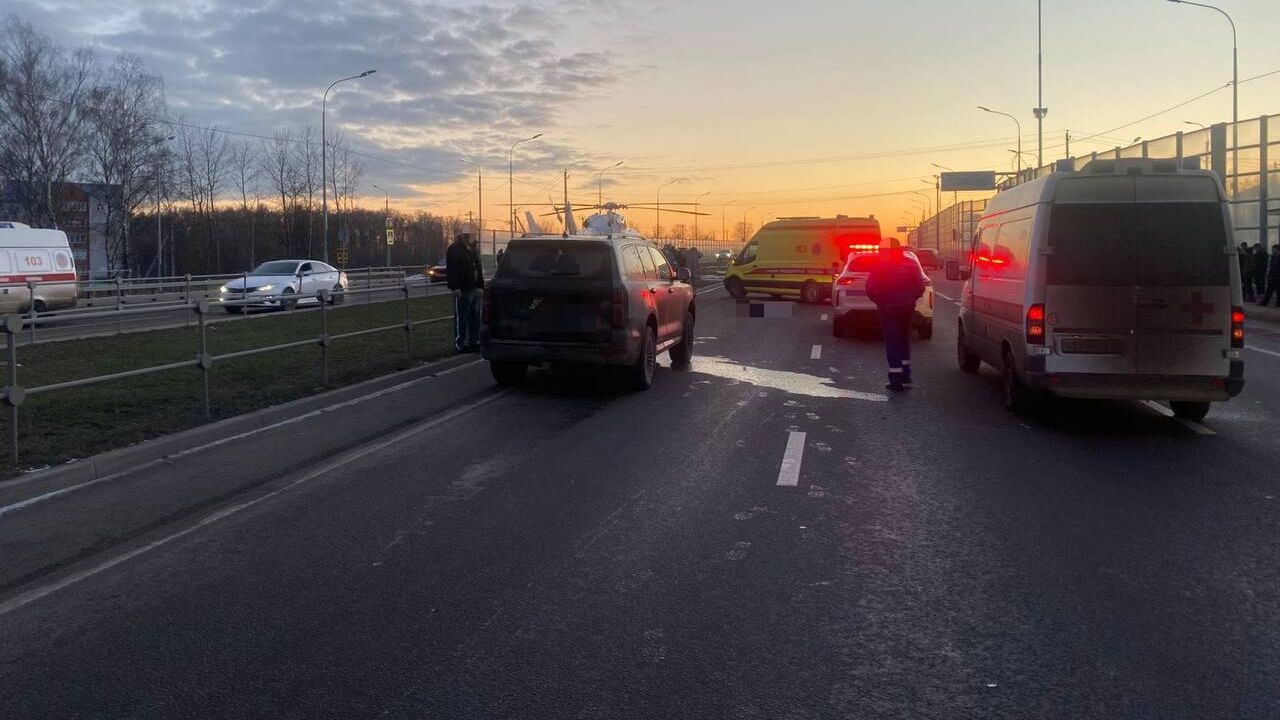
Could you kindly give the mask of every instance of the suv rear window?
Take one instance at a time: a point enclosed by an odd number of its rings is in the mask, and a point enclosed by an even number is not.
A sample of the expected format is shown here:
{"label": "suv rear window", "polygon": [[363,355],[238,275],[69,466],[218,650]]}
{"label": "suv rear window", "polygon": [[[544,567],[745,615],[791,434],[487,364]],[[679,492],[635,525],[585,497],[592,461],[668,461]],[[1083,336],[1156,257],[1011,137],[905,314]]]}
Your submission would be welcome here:
{"label": "suv rear window", "polygon": [[1222,286],[1229,284],[1229,258],[1226,253],[1227,240],[1221,206],[1216,203],[1090,203],[1053,205],[1050,216],[1049,241],[1052,251],[1047,267],[1047,283],[1055,285],[1098,286],[1147,286],[1151,287]]}
{"label": "suv rear window", "polygon": [[566,240],[562,241],[542,241],[511,243],[505,253],[499,275],[505,278],[545,278],[568,277],[589,280],[612,280],[613,247],[602,243]]}
{"label": "suv rear window", "polygon": [[879,264],[879,256],[875,253],[868,253],[866,254],[856,254],[850,257],[846,272],[869,272]]}

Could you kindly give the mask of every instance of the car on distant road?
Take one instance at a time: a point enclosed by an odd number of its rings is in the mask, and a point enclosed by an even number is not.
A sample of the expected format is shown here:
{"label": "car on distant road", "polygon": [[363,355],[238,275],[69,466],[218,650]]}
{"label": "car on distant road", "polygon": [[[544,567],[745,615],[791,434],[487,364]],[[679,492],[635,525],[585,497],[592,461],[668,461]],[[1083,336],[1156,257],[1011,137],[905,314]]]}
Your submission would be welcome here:
{"label": "car on distant road", "polygon": [[674,270],[658,247],[637,235],[568,237],[552,236],[512,240],[502,263],[483,292],[481,346],[496,381],[502,386],[521,383],[531,365],[571,366],[576,365],[614,366],[621,370],[627,383],[637,389],[647,389],[653,383],[659,353],[669,351],[672,362],[681,365],[689,363],[694,347],[695,298],[688,269]]}
{"label": "car on distant road", "polygon": [[443,264],[429,266],[424,273],[429,283],[441,283],[447,281],[447,267]]}
{"label": "car on distant road", "polygon": [[[866,294],[866,283],[872,269],[880,262],[881,258],[877,251],[851,254],[842,270],[832,282],[832,329],[834,337],[848,337],[862,331],[879,328],[879,310]],[[934,292],[931,280],[921,266],[920,271],[925,283],[925,292],[917,301],[912,323],[920,340],[930,340],[933,334]],[[905,255],[920,267],[917,251],[906,251]]]}
{"label": "car on distant road", "polygon": [[715,260],[722,262],[726,262],[732,259],[734,254],[733,251],[727,249],[723,249],[715,253]]}
{"label": "car on distant road", "polygon": [[941,266],[941,262],[940,257],[937,251],[933,249],[923,248],[912,248],[910,252],[913,252],[922,268],[927,271],[930,270],[938,270]]}
{"label": "car on distant road", "polygon": [[314,260],[275,260],[263,263],[242,277],[231,280],[220,288],[219,299],[227,313],[238,313],[253,308],[275,308],[290,309],[299,304],[320,302],[319,293],[330,291],[329,304],[341,302],[349,284],[347,274],[323,262]]}

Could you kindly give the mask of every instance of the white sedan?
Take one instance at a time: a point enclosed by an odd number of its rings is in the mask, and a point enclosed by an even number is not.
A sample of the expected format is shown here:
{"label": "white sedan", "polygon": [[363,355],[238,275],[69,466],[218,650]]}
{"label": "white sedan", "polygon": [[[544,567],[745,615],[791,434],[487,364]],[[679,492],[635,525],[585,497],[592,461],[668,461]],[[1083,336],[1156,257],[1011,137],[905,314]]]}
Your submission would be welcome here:
{"label": "white sedan", "polygon": [[231,280],[220,288],[220,299],[227,313],[242,312],[247,308],[291,308],[298,304],[319,302],[319,292],[326,290],[331,291],[330,303],[341,302],[349,283],[347,274],[323,262],[312,260],[274,260],[260,265],[244,277]]}

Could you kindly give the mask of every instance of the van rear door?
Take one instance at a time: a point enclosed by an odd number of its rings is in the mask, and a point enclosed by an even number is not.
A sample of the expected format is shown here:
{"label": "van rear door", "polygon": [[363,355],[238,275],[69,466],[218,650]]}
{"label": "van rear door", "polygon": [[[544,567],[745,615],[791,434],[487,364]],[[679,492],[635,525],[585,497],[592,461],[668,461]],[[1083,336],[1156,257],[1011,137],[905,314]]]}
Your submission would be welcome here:
{"label": "van rear door", "polygon": [[[1052,372],[1099,374],[1131,374],[1137,371],[1137,268],[1141,252],[1140,242],[1128,231],[1121,216],[1130,203],[1093,202],[1099,195],[1106,197],[1106,188],[1100,193],[1072,194],[1063,180],[1050,211],[1048,243],[1051,251],[1046,264],[1045,308],[1047,313],[1048,342],[1052,343],[1055,353],[1052,361]],[[1127,182],[1132,188],[1132,181],[1127,178],[1115,178]]]}
{"label": "van rear door", "polygon": [[1230,318],[1232,297],[1229,246],[1225,211],[1213,179],[1205,177],[1138,177],[1134,224],[1143,240],[1145,250],[1141,259],[1138,298],[1138,373],[1153,375],[1225,377],[1229,374]]}

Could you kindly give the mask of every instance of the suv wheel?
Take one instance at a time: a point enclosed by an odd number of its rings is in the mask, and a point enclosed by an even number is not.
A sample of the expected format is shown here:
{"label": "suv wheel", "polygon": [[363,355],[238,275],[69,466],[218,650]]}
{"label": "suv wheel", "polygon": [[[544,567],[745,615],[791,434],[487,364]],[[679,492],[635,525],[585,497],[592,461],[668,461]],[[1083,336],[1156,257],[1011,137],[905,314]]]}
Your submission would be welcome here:
{"label": "suv wheel", "polygon": [[655,329],[647,326],[644,333],[643,344],[635,365],[630,369],[629,378],[631,386],[637,390],[647,390],[652,386],[657,366],[656,350],[657,342]]}
{"label": "suv wheel", "polygon": [[694,349],[694,325],[695,319],[692,313],[686,311],[682,331],[682,338],[679,343],[671,347],[669,354],[674,365],[685,366],[690,364]]}
{"label": "suv wheel", "polygon": [[525,380],[527,374],[528,366],[523,363],[491,361],[490,365],[491,373],[496,383],[501,386],[507,387],[519,385]]}

